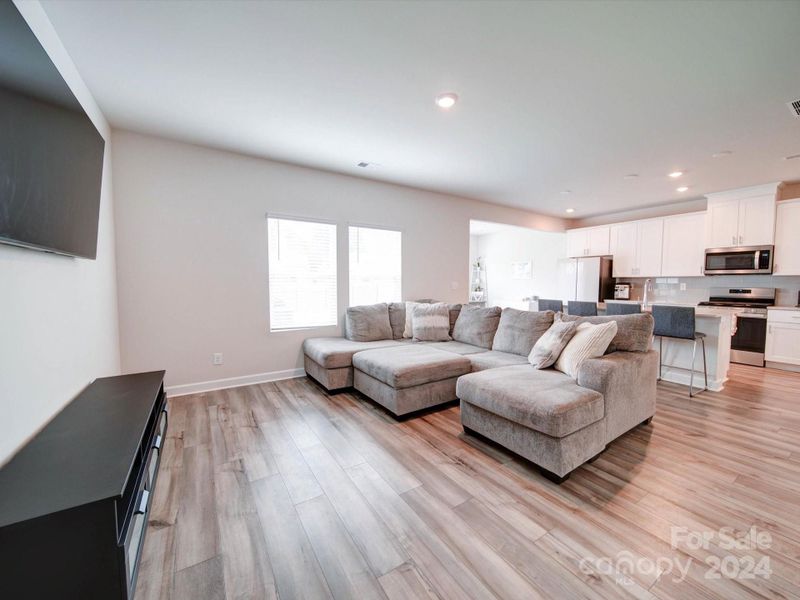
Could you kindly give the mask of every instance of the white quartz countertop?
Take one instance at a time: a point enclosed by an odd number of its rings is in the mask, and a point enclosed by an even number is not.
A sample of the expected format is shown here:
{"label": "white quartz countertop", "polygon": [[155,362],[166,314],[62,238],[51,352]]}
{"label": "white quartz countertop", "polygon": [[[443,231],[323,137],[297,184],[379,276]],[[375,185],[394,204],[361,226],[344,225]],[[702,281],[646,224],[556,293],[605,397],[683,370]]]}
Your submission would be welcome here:
{"label": "white quartz countertop", "polygon": [[768,310],[793,311],[800,311],[800,307],[784,306],[771,306],[773,307],[768,307]]}
{"label": "white quartz countertop", "polygon": [[[696,316],[699,318],[703,318],[720,319],[728,313],[722,311],[728,311],[729,309],[716,310],[712,307],[698,306],[693,304],[669,303],[657,303],[660,304],[667,304],[677,306],[681,306],[696,307]],[[641,302],[637,301],[615,300],[611,302],[630,303],[634,303],[641,304]],[[641,308],[645,312],[652,312],[652,305]],[[606,306],[606,303],[599,303],[597,308],[605,310]]]}

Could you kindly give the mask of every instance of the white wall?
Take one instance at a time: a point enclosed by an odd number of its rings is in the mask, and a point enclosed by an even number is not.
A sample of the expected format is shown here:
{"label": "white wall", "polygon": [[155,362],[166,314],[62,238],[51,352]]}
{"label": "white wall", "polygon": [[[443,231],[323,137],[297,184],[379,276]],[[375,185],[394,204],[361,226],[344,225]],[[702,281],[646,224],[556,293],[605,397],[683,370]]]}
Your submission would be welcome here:
{"label": "white wall", "polygon": [[[564,233],[527,230],[522,228],[512,227],[503,231],[476,236],[476,255],[482,257],[486,267],[487,304],[528,310],[528,303],[521,300],[535,295],[545,298],[558,298],[558,261],[566,257],[566,237]],[[532,260],[532,279],[511,279],[511,262],[522,262]]]}
{"label": "white wall", "polygon": [[[563,221],[513,209],[414,189],[336,174],[115,130],[113,138],[114,186],[117,215],[117,250],[122,364],[125,371],[167,368],[167,383],[172,386],[292,370],[302,366],[301,345],[303,338],[339,334],[340,327],[270,333],[268,320],[266,212],[335,220],[339,225],[339,311],[342,315],[347,302],[347,222],[395,227],[403,229],[403,293],[405,298],[434,297],[446,301],[466,301],[468,292],[469,219],[480,219],[562,231]],[[212,367],[211,356],[215,351],[224,353],[224,365]]]}
{"label": "white wall", "polygon": [[97,260],[75,259],[0,244],[0,465],[4,462],[85,386],[97,377],[116,374],[120,369],[115,265],[110,139],[109,126],[79,75],[38,2],[14,0],[17,6],[76,96],[106,141],[100,215]]}

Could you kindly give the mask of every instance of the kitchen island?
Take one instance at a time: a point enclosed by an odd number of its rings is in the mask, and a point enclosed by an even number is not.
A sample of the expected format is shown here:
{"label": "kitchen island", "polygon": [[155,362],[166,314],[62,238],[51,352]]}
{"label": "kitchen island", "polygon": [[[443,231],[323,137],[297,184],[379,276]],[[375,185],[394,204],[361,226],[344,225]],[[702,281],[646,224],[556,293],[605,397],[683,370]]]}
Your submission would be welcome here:
{"label": "kitchen island", "polygon": [[[697,306],[696,311],[696,331],[706,334],[705,341],[708,376],[708,390],[721,391],[728,378],[728,372],[730,367],[731,337],[735,327],[735,317],[731,310]],[[693,341],[665,338],[663,342],[663,359],[662,380],[688,385],[690,380],[689,368],[692,362]],[[698,341],[695,366],[694,386],[702,388],[704,384],[702,348],[702,344]],[[660,339],[655,337],[652,348],[659,352]],[[597,310],[601,314],[605,314],[605,303],[600,303]],[[651,313],[652,304],[642,309]]]}

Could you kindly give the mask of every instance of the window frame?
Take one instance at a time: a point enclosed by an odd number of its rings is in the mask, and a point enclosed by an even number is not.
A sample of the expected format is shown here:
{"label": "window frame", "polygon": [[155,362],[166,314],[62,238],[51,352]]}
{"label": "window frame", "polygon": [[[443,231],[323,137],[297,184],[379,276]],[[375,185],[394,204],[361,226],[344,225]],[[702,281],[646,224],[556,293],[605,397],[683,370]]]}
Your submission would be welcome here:
{"label": "window frame", "polygon": [[[333,328],[339,326],[339,286],[341,280],[339,270],[339,233],[339,224],[336,220],[279,213],[265,212],[267,251],[266,269],[267,273],[266,281],[267,287],[267,311],[268,325],[267,329],[269,333],[278,333],[318,329]],[[270,240],[269,223],[270,219],[302,222],[329,225],[334,226],[334,261],[335,291],[335,317],[333,322],[329,324],[274,328],[272,320],[272,288],[270,280],[271,273],[270,262]]]}
{"label": "window frame", "polygon": [[351,276],[352,272],[350,261],[350,232],[351,228],[357,228],[381,230],[388,231],[400,234],[400,297],[397,302],[403,301],[403,286],[404,282],[403,271],[403,255],[405,231],[403,228],[360,222],[349,221],[346,223],[347,229],[346,247],[347,249],[347,301],[346,303],[348,307],[357,306],[352,304],[351,291],[351,286],[352,280]]}

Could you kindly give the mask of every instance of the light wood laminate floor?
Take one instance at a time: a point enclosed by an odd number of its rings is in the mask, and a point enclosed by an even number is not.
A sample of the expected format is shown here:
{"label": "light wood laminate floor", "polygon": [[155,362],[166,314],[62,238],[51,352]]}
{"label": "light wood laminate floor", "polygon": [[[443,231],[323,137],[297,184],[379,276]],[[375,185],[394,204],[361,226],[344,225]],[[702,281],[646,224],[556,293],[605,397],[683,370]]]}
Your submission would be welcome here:
{"label": "light wood laminate floor", "polygon": [[[788,598],[800,598],[800,374],[736,366],[723,393],[703,393],[689,400],[684,386],[660,382],[657,413],[651,425],[639,427],[618,439],[593,463],[580,467],[561,487],[543,479],[531,465],[507,452],[462,434],[457,406],[399,423],[355,393],[329,395],[308,379],[296,379],[170,399],[169,428],[144,547],[136,599],[447,598]],[[753,527],[771,538],[756,549],[726,549],[727,538],[717,533],[725,527],[741,538]],[[767,557],[771,574],[749,578],[752,566],[764,566]],[[711,535],[706,545],[686,535]]]}

